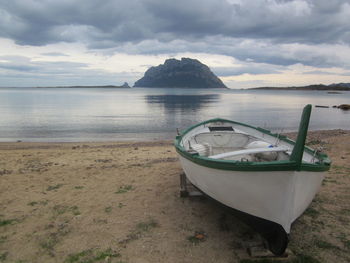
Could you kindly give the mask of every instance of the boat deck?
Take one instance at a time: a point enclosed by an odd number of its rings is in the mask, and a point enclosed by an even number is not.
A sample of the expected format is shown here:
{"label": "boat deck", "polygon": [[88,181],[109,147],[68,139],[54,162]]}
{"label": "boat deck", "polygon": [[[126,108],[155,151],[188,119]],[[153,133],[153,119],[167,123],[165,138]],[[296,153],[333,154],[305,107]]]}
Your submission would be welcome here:
{"label": "boat deck", "polygon": [[[207,157],[232,152],[245,150],[249,149],[249,145],[253,143],[258,142],[265,144],[263,147],[268,147],[271,143],[250,135],[241,132],[233,131],[213,131],[207,132],[206,130],[197,134],[192,137],[188,138],[188,140],[185,144],[189,150],[193,150],[199,153],[199,155]],[[236,155],[232,156],[225,156],[219,159],[227,160],[255,162],[273,161],[282,160],[288,160],[290,156],[284,152],[274,152],[272,151],[267,153],[243,154]]]}

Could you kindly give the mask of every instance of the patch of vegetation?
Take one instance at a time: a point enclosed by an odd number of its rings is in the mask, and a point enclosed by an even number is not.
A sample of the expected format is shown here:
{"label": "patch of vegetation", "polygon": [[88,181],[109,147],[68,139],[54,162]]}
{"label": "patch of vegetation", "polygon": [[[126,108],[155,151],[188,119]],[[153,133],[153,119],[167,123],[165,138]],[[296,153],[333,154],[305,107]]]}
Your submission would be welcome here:
{"label": "patch of vegetation", "polygon": [[58,237],[57,233],[51,233],[44,241],[40,242],[40,246],[44,249],[52,251],[54,247],[58,242]]}
{"label": "patch of vegetation", "polygon": [[17,221],[16,219],[6,219],[4,220],[0,220],[0,227],[3,226],[10,225]]}
{"label": "patch of vegetation", "polygon": [[321,263],[320,261],[313,257],[308,255],[298,254],[296,257],[290,260],[286,260],[284,259],[280,260],[276,259],[246,259],[240,260],[240,263]]}
{"label": "patch of vegetation", "polygon": [[239,261],[241,262],[239,263],[271,263],[275,262],[279,263],[282,261],[278,261],[270,259],[243,259]]}
{"label": "patch of vegetation", "polygon": [[338,173],[346,173],[350,172],[350,168],[346,166],[338,165],[332,165],[331,167],[331,171],[332,170]]}
{"label": "patch of vegetation", "polygon": [[70,212],[74,215],[79,215],[81,214],[78,207],[76,206],[71,206],[71,207],[63,205],[56,205],[53,207],[54,215],[57,216],[58,216],[68,212]]}
{"label": "patch of vegetation", "polygon": [[316,239],[315,244],[318,248],[325,249],[338,249],[340,248],[326,241],[322,240],[317,240]]}
{"label": "patch of vegetation", "polygon": [[0,236],[0,244],[5,242],[7,240],[7,236]]}
{"label": "patch of vegetation", "polygon": [[340,211],[341,213],[342,214],[350,216],[350,209],[343,209]]}
{"label": "patch of vegetation", "polygon": [[118,190],[119,191],[114,192],[117,194],[120,194],[125,193],[134,189],[132,185],[122,185],[124,186],[120,186]]}
{"label": "patch of vegetation", "polygon": [[145,222],[141,222],[136,225],[135,229],[134,229],[128,234],[126,239],[119,242],[120,243],[127,243],[131,241],[139,239],[144,233],[148,232],[152,229],[159,226],[158,222],[157,221],[153,219],[149,219],[149,220]]}
{"label": "patch of vegetation", "polygon": [[144,232],[148,232],[149,230],[158,226],[159,226],[158,222],[155,220],[153,219],[148,220],[150,221],[145,222],[141,222],[137,224],[136,228],[140,231]]}
{"label": "patch of vegetation", "polygon": [[346,169],[347,167],[346,166],[333,164],[331,167],[333,169],[337,170]]}
{"label": "patch of vegetation", "polygon": [[96,160],[95,161],[95,162],[108,163],[112,162],[114,160],[110,159],[98,159]]}
{"label": "patch of vegetation", "polygon": [[41,201],[37,202],[39,201],[33,201],[26,204],[29,206],[34,206],[38,204],[43,205],[47,205],[48,201],[49,200],[44,200],[46,201]]}
{"label": "patch of vegetation", "polygon": [[38,202],[42,205],[47,205],[48,204],[48,200],[46,200]]}
{"label": "patch of vegetation", "polygon": [[64,185],[62,184],[56,184],[58,185],[48,186],[46,190],[49,191],[56,190],[60,188],[60,187]]}
{"label": "patch of vegetation", "polygon": [[85,250],[78,253],[69,255],[64,262],[67,263],[85,263],[104,262],[108,262],[110,261],[106,261],[110,258],[115,258],[120,257],[122,256],[118,253],[109,248],[103,251],[92,249]]}
{"label": "patch of vegetation", "polygon": [[77,206],[73,206],[69,208],[71,209],[70,210],[73,214],[74,215],[80,215],[81,214],[78,207]]}
{"label": "patch of vegetation", "polygon": [[331,202],[331,200],[328,196],[322,195],[317,195],[315,199],[314,199],[312,203],[320,205],[319,206],[320,209],[322,206],[322,204]]}
{"label": "patch of vegetation", "polygon": [[6,260],[8,253],[9,252],[3,252],[5,253],[1,253],[0,256],[0,260],[1,262]]}
{"label": "patch of vegetation", "polygon": [[319,216],[320,212],[315,209],[311,207],[309,207],[304,213],[304,214],[313,218],[317,218],[315,217]]}
{"label": "patch of vegetation", "polygon": [[312,140],[308,142],[307,141],[307,145],[313,145],[322,144],[323,142],[321,140],[317,139],[316,140]]}
{"label": "patch of vegetation", "polygon": [[345,248],[348,249],[350,249],[350,240],[345,240],[347,239],[341,241],[343,242]]}
{"label": "patch of vegetation", "polygon": [[207,236],[204,232],[200,231],[196,231],[195,234],[187,237],[187,240],[191,242],[191,243],[196,245],[206,240]]}
{"label": "patch of vegetation", "polygon": [[325,178],[322,183],[322,185],[325,185],[327,183],[338,183],[337,180],[333,179],[329,179]]}
{"label": "patch of vegetation", "polygon": [[[55,232],[51,232],[47,234],[46,234],[41,238],[39,243],[40,247],[44,249],[49,255],[53,257],[55,256],[54,249],[57,244],[58,244],[62,237],[70,233],[70,229],[69,229],[67,224],[65,223],[63,224],[57,225],[57,228]],[[54,225],[50,225],[49,228],[54,228]]]}
{"label": "patch of vegetation", "polygon": [[120,202],[118,205],[119,208],[121,208],[125,206],[126,206],[126,205]]}
{"label": "patch of vegetation", "polygon": [[0,176],[5,175],[11,174],[13,172],[10,170],[2,169],[4,170],[0,170]]}
{"label": "patch of vegetation", "polygon": [[342,233],[337,237],[343,244],[345,249],[350,249],[350,240],[348,239],[347,238],[345,234],[343,233]]}
{"label": "patch of vegetation", "polygon": [[73,188],[78,189],[83,189],[85,187],[83,186],[76,186]]}
{"label": "patch of vegetation", "polygon": [[107,224],[108,222],[108,220],[106,219],[93,219],[93,222],[97,224]]}
{"label": "patch of vegetation", "polygon": [[112,207],[108,206],[110,207],[107,207],[103,210],[107,213],[110,213],[112,211]]}
{"label": "patch of vegetation", "polygon": [[322,263],[319,260],[311,256],[307,255],[306,255],[301,254],[297,255],[296,259],[292,260],[292,262],[290,263]]}
{"label": "patch of vegetation", "polygon": [[60,215],[66,213],[68,211],[68,207],[67,206],[59,205],[55,205],[53,208],[53,210],[55,215]]}

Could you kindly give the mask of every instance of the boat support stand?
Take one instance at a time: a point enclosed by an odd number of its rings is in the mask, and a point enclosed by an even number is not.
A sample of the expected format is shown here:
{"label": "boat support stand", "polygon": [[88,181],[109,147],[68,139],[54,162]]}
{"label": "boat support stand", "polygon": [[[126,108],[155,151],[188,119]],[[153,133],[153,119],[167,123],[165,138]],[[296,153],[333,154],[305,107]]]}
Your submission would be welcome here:
{"label": "boat support stand", "polygon": [[188,180],[185,173],[180,173],[180,197],[186,197],[199,196],[203,196],[203,194],[194,187]]}

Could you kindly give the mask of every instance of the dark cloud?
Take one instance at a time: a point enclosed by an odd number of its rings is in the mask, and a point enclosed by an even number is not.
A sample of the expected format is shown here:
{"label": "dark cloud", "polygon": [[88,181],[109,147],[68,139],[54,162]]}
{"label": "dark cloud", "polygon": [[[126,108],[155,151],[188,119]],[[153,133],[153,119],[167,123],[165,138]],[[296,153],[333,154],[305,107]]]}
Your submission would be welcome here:
{"label": "dark cloud", "polygon": [[194,53],[199,52],[210,54],[219,54],[233,57],[243,62],[248,62],[269,64],[283,66],[287,66],[297,64],[301,64],[309,66],[322,67],[331,67],[335,66],[342,67],[350,67],[346,59],[336,57],[332,46],[325,48],[324,46],[316,45],[300,46],[302,45],[291,46],[283,44],[277,44],[267,40],[263,41],[237,39],[233,40],[223,37],[206,37],[203,41],[201,40],[190,42],[183,40],[176,40],[166,43],[160,42],[157,40],[148,40],[135,44],[125,43],[106,52],[116,52],[134,54],[144,54],[153,55],[162,54],[170,56],[182,53],[190,52]]}
{"label": "dark cloud", "polygon": [[349,1],[304,1],[300,0],[292,1],[256,1],[250,0],[237,2],[235,5],[224,0],[212,0],[208,1],[196,0],[159,1],[155,0],[132,0],[118,1],[110,0],[100,1],[86,0],[64,1],[31,1],[12,0],[2,2],[0,8],[1,36],[13,39],[19,44],[40,45],[62,41],[71,42],[80,41],[92,46],[104,48],[114,46],[124,42],[137,42],[148,39],[156,39],[167,42],[177,39],[190,41],[209,36],[224,36],[232,38],[269,39],[278,42],[319,43],[323,42],[335,43],[345,41],[350,28],[348,21],[350,10]]}
{"label": "dark cloud", "polygon": [[1,17],[1,36],[13,39],[19,44],[38,45],[42,45],[59,42],[59,41],[72,42],[80,41],[88,44],[101,41],[103,42],[109,40],[113,43],[127,41],[136,41],[145,39],[149,24],[149,19],[143,19],[146,15],[139,0],[117,1],[109,0],[101,2],[87,0],[65,1],[32,1],[34,0],[25,1],[15,0],[2,3],[0,9]]}

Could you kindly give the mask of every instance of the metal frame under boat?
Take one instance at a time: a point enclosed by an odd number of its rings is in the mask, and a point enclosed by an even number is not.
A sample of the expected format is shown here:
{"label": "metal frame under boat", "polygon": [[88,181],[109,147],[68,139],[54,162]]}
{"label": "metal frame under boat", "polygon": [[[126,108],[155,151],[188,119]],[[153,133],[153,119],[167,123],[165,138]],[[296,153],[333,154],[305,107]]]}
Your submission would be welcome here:
{"label": "metal frame under boat", "polygon": [[[331,163],[327,156],[304,146],[311,112],[311,105],[307,105],[304,109],[300,123],[298,136],[295,142],[282,135],[271,133],[270,131],[241,123],[218,118],[203,122],[189,128],[175,138],[175,148],[179,155],[182,166],[190,182],[211,198],[236,211],[257,230],[267,240],[270,250],[275,254],[280,255],[284,253],[288,243],[288,235],[292,222],[302,214],[312,200],[323,180],[323,172],[329,170]],[[276,147],[269,149],[239,149],[232,151],[204,156],[199,154],[189,143],[194,136],[199,133],[211,132],[234,133],[236,129],[247,136],[255,135],[252,137],[276,141]],[[261,152],[280,152],[289,157],[273,161],[256,161],[228,159],[246,154],[258,153]],[[272,200],[270,208],[268,202],[262,203],[261,199],[266,195]],[[238,200],[226,200],[231,193]],[[278,202],[280,197],[285,197],[286,202]],[[256,191],[264,193],[259,196]],[[276,182],[276,186],[269,189]],[[246,180],[245,184],[240,182]],[[252,200],[249,199],[251,193]],[[264,227],[257,227],[259,225]]]}

